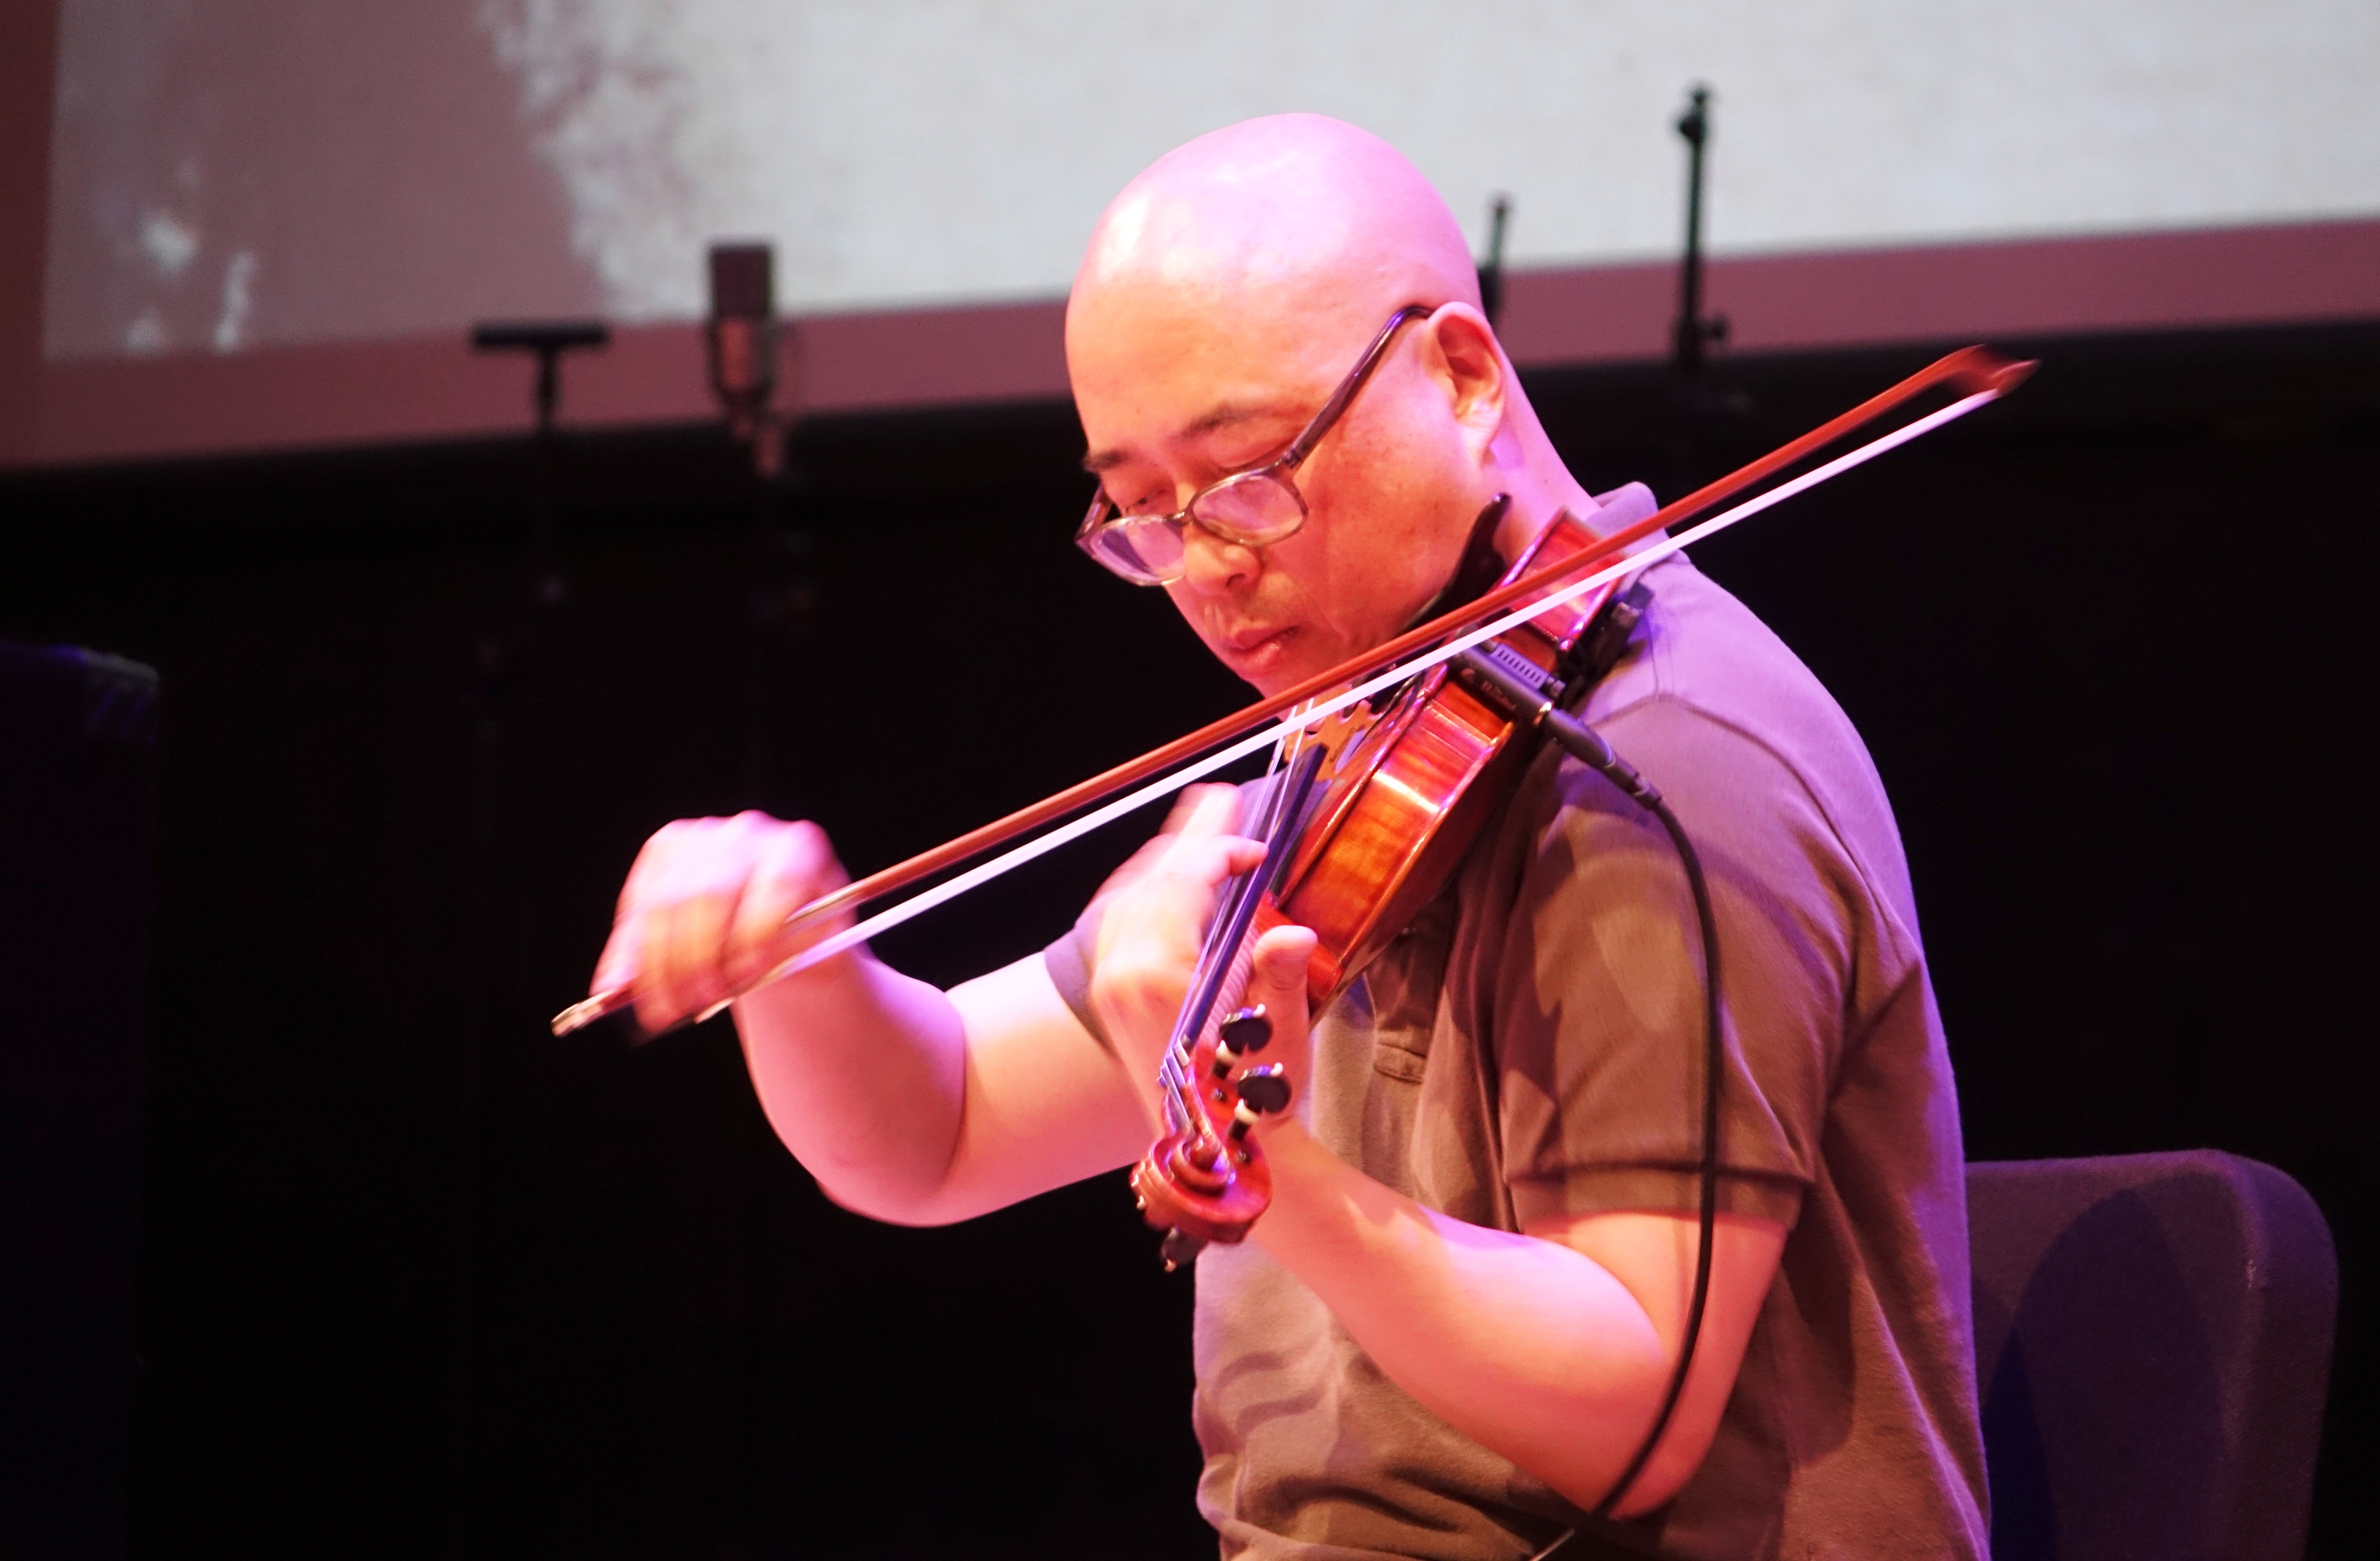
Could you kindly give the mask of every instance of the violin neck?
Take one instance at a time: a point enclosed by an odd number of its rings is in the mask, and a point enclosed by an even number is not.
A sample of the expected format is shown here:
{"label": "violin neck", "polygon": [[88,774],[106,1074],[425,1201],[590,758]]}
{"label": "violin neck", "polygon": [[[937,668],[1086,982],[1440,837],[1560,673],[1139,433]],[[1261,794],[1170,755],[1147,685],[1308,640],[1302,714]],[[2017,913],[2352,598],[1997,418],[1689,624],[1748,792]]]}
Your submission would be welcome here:
{"label": "violin neck", "polygon": [[1257,868],[1232,880],[1209,928],[1205,946],[1174,1029],[1165,1063],[1169,1116],[1187,1104],[1174,1101],[1174,1074],[1196,1088],[1189,1072],[1191,1054],[1212,1022],[1217,1004],[1225,991],[1245,989],[1260,905],[1279,887],[1308,815],[1324,751],[1318,745],[1308,745],[1275,774],[1259,808],[1257,833],[1267,841],[1266,857]]}

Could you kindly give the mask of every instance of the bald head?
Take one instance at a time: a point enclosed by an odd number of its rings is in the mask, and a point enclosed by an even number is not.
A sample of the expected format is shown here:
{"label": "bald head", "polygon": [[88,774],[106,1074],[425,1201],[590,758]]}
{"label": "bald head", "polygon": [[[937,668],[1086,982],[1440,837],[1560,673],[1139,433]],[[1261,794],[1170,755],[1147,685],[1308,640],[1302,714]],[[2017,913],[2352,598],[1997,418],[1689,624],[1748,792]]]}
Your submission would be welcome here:
{"label": "bald head", "polygon": [[1268,693],[1387,639],[1449,581],[1476,519],[1498,494],[1514,541],[1562,506],[1592,510],[1536,425],[1478,303],[1476,274],[1461,231],[1435,190],[1406,159],[1374,135],[1319,116],[1257,118],[1199,138],[1154,163],[1119,195],[1099,222],[1069,299],[1065,334],[1069,372],[1089,448],[1086,462],[1118,511],[1171,516],[1226,477],[1280,458],[1403,305],[1430,311],[1389,339],[1372,374],[1294,472],[1305,517],[1293,532],[1255,543],[1208,522],[1180,522],[1183,575],[1166,589],[1216,655]]}
{"label": "bald head", "polygon": [[1299,114],[1256,118],[1201,136],[1158,160],[1130,183],[1100,217],[1077,275],[1069,307],[1070,352],[1080,330],[1100,327],[1120,309],[1167,305],[1220,315],[1262,331],[1296,319],[1314,325],[1350,321],[1360,335],[1404,303],[1479,302],[1475,271],[1461,230],[1433,187],[1399,152],[1365,130],[1321,116]]}

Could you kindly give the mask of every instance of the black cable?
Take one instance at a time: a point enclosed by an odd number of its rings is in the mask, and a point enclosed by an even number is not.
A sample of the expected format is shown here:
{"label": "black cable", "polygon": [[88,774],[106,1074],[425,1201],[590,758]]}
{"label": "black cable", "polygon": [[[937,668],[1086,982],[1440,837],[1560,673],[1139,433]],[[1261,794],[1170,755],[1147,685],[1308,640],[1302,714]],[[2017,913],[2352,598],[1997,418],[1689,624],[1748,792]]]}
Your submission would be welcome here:
{"label": "black cable", "polygon": [[[1609,1516],[1639,1479],[1667,1429],[1686,1385],[1706,1306],[1715,1250],[1720,1094],[1724,1055],[1720,1004],[1720,976],[1715,910],[1700,859],[1678,819],[1657,790],[1591,727],[1558,708],[1544,688],[1532,689],[1488,655],[1473,650],[1456,658],[1457,672],[1488,691],[1521,719],[1536,724],[1568,752],[1604,776],[1658,820],[1679,855],[1694,904],[1703,957],[1705,999],[1705,1093],[1700,1152],[1697,1260],[1680,1354],[1660,1409],[1647,1434],[1612,1489],[1591,1513],[1586,1525],[1604,1537],[1640,1549],[1641,1537],[1620,1531]],[[1568,1540],[1565,1534],[1548,1553]]]}
{"label": "black cable", "polygon": [[1594,1511],[1594,1517],[1608,1518],[1641,1475],[1666,1430],[1685,1388],[1706,1306],[1715,1251],[1720,1088],[1724,1056],[1719,1002],[1719,975],[1715,912],[1699,857],[1674,813],[1654,789],[1638,779],[1639,800],[1662,824],[1680,857],[1694,903],[1703,951],[1705,998],[1705,1093],[1699,1178],[1698,1239],[1695,1273],[1679,1359],[1660,1409],[1643,1444],[1613,1488]]}
{"label": "black cable", "polygon": [[[1653,784],[1617,754],[1596,729],[1556,706],[1562,689],[1520,657],[1499,657],[1493,645],[1454,656],[1454,674],[1520,721],[1541,728],[1572,756],[1622,791],[1660,822],[1685,871],[1685,882],[1694,896],[1694,922],[1702,933],[1702,1197],[1694,1252],[1694,1293],[1685,1308],[1685,1338],[1678,1347],[1678,1365],[1645,1440],[1615,1484],[1581,1527],[1630,1549],[1645,1549],[1645,1540],[1616,1524],[1610,1515],[1642,1475],[1685,1393],[1685,1379],[1694,1364],[1694,1344],[1702,1335],[1702,1315],[1711,1300],[1711,1251],[1718,1241],[1718,1074],[1726,1064],[1726,1045],[1718,1029],[1718,915],[1711,908],[1711,886],[1702,874],[1702,858]],[[1560,1550],[1572,1537],[1563,1534],[1539,1555]],[[1632,629],[1642,608],[1627,618]]]}

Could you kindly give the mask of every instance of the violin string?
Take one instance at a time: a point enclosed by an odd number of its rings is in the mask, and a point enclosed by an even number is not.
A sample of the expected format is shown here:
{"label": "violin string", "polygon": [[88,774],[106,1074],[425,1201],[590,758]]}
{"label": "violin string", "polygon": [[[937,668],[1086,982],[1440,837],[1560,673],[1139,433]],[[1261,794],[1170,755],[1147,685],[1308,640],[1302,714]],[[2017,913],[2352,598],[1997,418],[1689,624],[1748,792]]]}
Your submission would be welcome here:
{"label": "violin string", "polygon": [[[1268,843],[1266,861],[1233,879],[1229,893],[1220,896],[1184,1007],[1160,1065],[1160,1079],[1193,1116],[1193,1123],[1206,1137],[1206,1113],[1196,1105],[1197,1082],[1192,1064],[1196,1045],[1211,1028],[1222,992],[1245,990],[1247,950],[1245,938],[1232,955],[1224,978],[1212,994],[1203,992],[1208,975],[1223,956],[1233,927],[1246,923],[1253,908],[1247,902],[1268,893],[1278,852],[1272,848],[1286,830],[1293,837],[1304,819],[1287,816],[1302,800],[1301,774],[1311,784],[1305,768],[1280,767],[1277,763],[1266,775],[1254,836]],[[1276,747],[1276,761],[1282,747],[1304,747],[1302,731]]]}
{"label": "violin string", "polygon": [[[1257,835],[1267,844],[1263,860],[1237,880],[1213,924],[1169,1048],[1160,1066],[1160,1079],[1172,1079],[1196,1140],[1220,1152],[1222,1147],[1213,1123],[1197,1096],[1205,1087],[1193,1067],[1197,1043],[1213,1035],[1220,1045],[1218,1015],[1242,999],[1253,972],[1255,916],[1265,896],[1278,892],[1318,799],[1316,785],[1326,754],[1299,741],[1299,759],[1276,775],[1263,801]],[[1214,960],[1228,950],[1229,957],[1218,973]]]}
{"label": "violin string", "polygon": [[[1994,388],[1976,392],[1670,537],[1641,550],[1338,694],[1231,744],[989,860],[964,872],[825,937],[771,969],[767,974],[698,1015],[695,1023],[714,1017],[745,993],[812,967],[1173,793],[1269,745],[1289,741],[1291,729],[1309,726],[1431,669],[1463,652],[1618,579],[1636,572],[2000,397],[2003,391]],[[625,993],[607,992],[591,997],[558,1017],[553,1029],[562,1034],[625,1003]]]}
{"label": "violin string", "polygon": [[[1177,1020],[1159,1066],[1159,1081],[1163,1090],[1171,1126],[1177,1131],[1189,1129],[1205,1138],[1206,1115],[1196,1103],[1196,1087],[1191,1065],[1200,1030],[1191,1024],[1190,1006],[1201,979],[1220,955],[1236,900],[1252,883],[1252,874],[1236,875],[1229,891],[1218,898],[1193,975],[1192,993]],[[1284,779],[1279,767],[1281,744],[1276,744],[1273,760],[1263,777],[1264,789],[1257,805],[1257,835],[1269,840],[1279,826]]]}

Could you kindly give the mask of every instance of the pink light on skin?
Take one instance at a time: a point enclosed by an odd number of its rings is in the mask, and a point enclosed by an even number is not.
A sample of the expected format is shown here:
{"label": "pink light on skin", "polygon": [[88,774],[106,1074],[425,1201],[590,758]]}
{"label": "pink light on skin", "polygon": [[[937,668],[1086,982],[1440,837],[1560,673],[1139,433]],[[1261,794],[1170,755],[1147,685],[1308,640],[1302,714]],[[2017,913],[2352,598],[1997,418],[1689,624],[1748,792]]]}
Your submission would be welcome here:
{"label": "pink light on skin", "polygon": [[1116,198],[1095,230],[1068,302],[1068,368],[1091,452],[1086,461],[1121,505],[1173,508],[1217,478],[1270,458],[1311,418],[1393,311],[1415,300],[1443,308],[1394,341],[1370,383],[1295,476],[1309,514],[1296,534],[1257,550],[1193,531],[1184,579],[1165,589],[1211,653],[1262,692],[1277,690],[1392,637],[1450,577],[1474,517],[1499,492],[1514,499],[1500,546],[1514,549],[1562,507],[1591,517],[1594,504],[1561,467],[1478,308],[1475,271],[1462,231],[1431,186],[1400,153],[1366,131],[1318,116],[1295,115],[1249,121],[1194,140],[1155,164]]}

